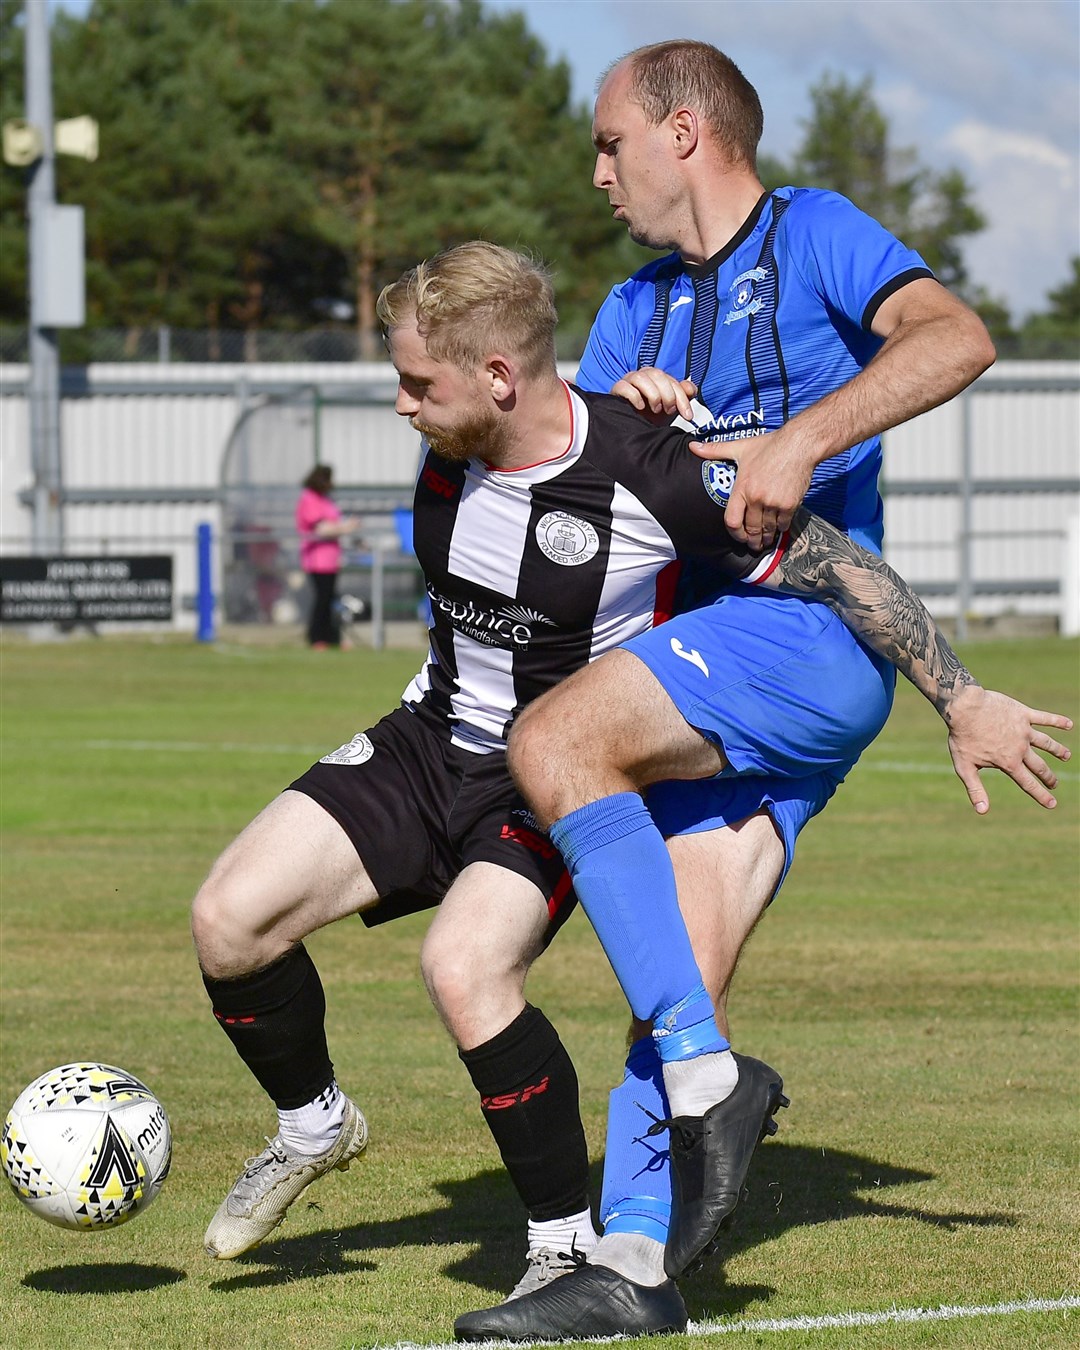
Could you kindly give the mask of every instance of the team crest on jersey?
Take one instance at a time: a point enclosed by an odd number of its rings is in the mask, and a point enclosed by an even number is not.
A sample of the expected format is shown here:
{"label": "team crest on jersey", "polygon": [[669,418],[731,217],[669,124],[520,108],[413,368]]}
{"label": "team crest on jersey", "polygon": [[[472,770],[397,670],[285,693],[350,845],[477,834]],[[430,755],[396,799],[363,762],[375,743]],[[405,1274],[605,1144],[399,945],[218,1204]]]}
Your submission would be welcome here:
{"label": "team crest on jersey", "polygon": [[535,532],[538,545],[546,557],[560,566],[579,566],[591,560],[599,550],[599,537],[597,531],[589,522],[560,511],[553,511],[544,515],[537,524]]}
{"label": "team crest on jersey", "polygon": [[736,478],[737,466],[734,462],[726,460],[711,460],[702,462],[702,478],[705,489],[710,498],[720,505],[726,507]]}
{"label": "team crest on jersey", "polygon": [[319,763],[339,765],[361,765],[371,758],[374,753],[374,747],[369,737],[364,733],[358,733],[349,742],[321,758]]}
{"label": "team crest on jersey", "polygon": [[739,275],[730,286],[729,291],[731,307],[724,317],[723,323],[727,325],[740,320],[749,318],[761,309],[763,300],[755,295],[756,284],[767,277],[766,269],[758,267],[749,270]]}

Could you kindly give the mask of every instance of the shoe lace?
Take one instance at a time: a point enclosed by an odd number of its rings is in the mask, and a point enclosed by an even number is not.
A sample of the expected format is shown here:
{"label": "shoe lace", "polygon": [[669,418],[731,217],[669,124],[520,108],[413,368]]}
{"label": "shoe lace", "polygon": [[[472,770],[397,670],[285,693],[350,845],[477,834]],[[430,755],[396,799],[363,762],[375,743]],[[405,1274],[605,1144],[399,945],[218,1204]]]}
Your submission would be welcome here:
{"label": "shoe lace", "polygon": [[557,1276],[565,1272],[568,1263],[577,1268],[587,1263],[587,1253],[578,1248],[574,1234],[569,1251],[560,1251],[549,1248],[531,1248],[527,1255],[528,1263],[535,1267],[541,1280],[546,1280],[552,1277],[553,1273]]}
{"label": "shoe lace", "polygon": [[680,1144],[684,1149],[688,1149],[693,1145],[694,1135],[683,1127],[677,1119],[662,1119],[640,1103],[636,1103],[643,1112],[654,1122],[645,1132],[644,1138],[656,1136],[665,1131],[669,1131],[672,1136],[677,1136]]}
{"label": "shoe lace", "polygon": [[260,1154],[246,1160],[244,1173],[238,1180],[233,1189],[234,1196],[246,1203],[258,1197],[272,1179],[273,1171],[288,1162],[288,1157],[279,1136],[272,1139],[266,1137],[267,1147]]}

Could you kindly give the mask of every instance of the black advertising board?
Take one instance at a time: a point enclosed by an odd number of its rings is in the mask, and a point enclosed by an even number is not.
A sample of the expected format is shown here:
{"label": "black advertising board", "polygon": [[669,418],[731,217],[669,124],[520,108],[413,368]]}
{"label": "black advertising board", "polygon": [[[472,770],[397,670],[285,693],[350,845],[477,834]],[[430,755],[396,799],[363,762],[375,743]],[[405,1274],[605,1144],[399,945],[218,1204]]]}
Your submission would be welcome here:
{"label": "black advertising board", "polygon": [[106,556],[84,557],[0,556],[0,621],[7,623],[31,623],[170,622],[173,616],[173,558],[167,555]]}

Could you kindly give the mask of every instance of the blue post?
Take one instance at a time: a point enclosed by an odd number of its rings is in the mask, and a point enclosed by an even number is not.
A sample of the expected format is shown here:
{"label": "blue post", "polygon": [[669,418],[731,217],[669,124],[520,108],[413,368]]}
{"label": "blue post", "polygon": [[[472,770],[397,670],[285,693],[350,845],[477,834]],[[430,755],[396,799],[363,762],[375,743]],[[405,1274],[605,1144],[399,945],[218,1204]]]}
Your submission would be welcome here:
{"label": "blue post", "polygon": [[212,581],[211,549],[212,539],[211,525],[205,522],[198,524],[196,532],[197,560],[197,613],[198,617],[197,640],[201,642],[211,642],[215,639],[214,622],[214,601]]}

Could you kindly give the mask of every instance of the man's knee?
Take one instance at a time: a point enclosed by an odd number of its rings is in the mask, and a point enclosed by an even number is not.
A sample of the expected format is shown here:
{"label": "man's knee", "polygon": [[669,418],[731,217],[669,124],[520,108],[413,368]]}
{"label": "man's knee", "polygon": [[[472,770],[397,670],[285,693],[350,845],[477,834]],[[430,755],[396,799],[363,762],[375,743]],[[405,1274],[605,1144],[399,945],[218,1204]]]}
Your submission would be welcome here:
{"label": "man's knee", "polygon": [[421,975],[432,1001],[445,1019],[446,1011],[467,1004],[472,987],[467,962],[462,960],[460,950],[441,939],[437,933],[429,930],[421,947],[420,956]]}
{"label": "man's knee", "polygon": [[448,917],[444,913],[432,924],[421,947],[420,960],[422,974],[429,996],[446,1028],[462,1049],[471,1049],[497,1035],[521,1011],[526,974],[543,944],[532,923],[489,923],[485,912],[470,913],[469,922],[457,922],[460,911],[456,910]]}
{"label": "man's knee", "polygon": [[562,814],[561,792],[565,782],[565,764],[580,758],[580,749],[575,720],[562,712],[563,701],[556,690],[526,707],[515,721],[508,740],[507,765],[515,782],[545,825]]}
{"label": "man's knee", "polygon": [[429,931],[421,948],[420,959],[422,977],[431,999],[447,1026],[453,1031],[482,1005],[494,999],[500,1000],[523,986],[525,966],[516,965],[511,951],[488,951],[482,954],[456,934],[435,928]]}
{"label": "man's knee", "polygon": [[527,707],[517,718],[509,736],[507,763],[515,782],[544,828],[570,811],[597,798],[636,785],[627,775],[627,764],[632,761],[632,738],[627,737],[613,720],[610,708],[594,698],[595,687],[583,670]]}
{"label": "man's knee", "polygon": [[249,902],[242,881],[233,874],[216,869],[198,890],[192,905],[190,926],[201,970],[213,978],[228,979],[251,973],[272,962],[289,949],[290,941],[275,938],[274,926],[256,923],[254,909]]}

